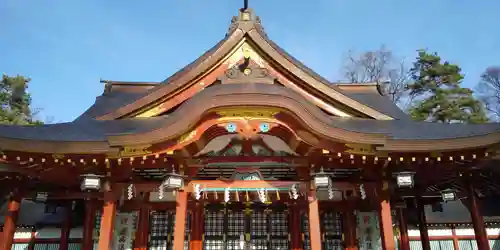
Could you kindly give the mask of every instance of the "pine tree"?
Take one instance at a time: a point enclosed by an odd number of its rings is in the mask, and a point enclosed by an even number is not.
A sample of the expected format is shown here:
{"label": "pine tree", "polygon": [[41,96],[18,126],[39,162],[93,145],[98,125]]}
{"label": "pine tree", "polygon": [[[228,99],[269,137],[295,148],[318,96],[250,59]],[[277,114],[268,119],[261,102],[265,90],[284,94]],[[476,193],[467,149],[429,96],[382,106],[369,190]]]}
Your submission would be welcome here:
{"label": "pine tree", "polygon": [[41,122],[34,119],[32,110],[31,109],[31,98],[30,94],[26,92],[30,79],[19,75],[12,77],[3,74],[0,84],[0,124],[27,125],[32,125],[41,124]]}
{"label": "pine tree", "polygon": [[458,122],[467,123],[483,123],[488,121],[483,104],[474,98],[473,93],[470,89],[461,87],[460,85],[463,79],[459,65],[452,64],[446,61],[442,63],[440,56],[436,53],[429,53],[424,50],[420,50],[417,58],[410,72],[414,82],[408,86],[410,96],[415,98],[416,102],[409,110],[410,114],[415,120],[448,123],[454,123]]}

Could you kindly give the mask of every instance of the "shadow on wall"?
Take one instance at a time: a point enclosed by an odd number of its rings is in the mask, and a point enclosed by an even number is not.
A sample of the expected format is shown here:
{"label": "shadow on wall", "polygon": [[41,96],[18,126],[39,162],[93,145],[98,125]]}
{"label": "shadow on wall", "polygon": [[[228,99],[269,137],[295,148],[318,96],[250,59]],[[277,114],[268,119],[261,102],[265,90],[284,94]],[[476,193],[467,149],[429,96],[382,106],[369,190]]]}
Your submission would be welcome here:
{"label": "shadow on wall", "polygon": [[[56,207],[55,211],[46,213],[46,207],[44,203],[39,203],[27,200],[22,200],[21,205],[21,210],[17,225],[28,226],[33,226],[37,224],[59,224],[63,222],[65,213],[65,208],[61,207]],[[7,203],[4,203],[0,209],[0,224],[3,224],[7,210]]]}

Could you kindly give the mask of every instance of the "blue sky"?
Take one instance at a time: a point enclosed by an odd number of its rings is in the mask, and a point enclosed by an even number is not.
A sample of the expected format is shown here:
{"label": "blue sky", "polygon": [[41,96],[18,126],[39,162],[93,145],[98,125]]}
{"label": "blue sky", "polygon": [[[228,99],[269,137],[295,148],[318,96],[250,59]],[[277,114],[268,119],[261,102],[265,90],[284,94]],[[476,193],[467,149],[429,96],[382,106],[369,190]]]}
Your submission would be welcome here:
{"label": "blue sky", "polygon": [[[86,110],[103,91],[103,84],[98,80],[161,81],[200,55],[224,36],[232,17],[243,4],[243,0],[153,0],[143,1],[121,0],[1,0],[0,5],[0,72],[12,75],[19,74],[28,76],[33,79],[29,87],[35,108],[41,109],[40,119],[51,117],[55,122],[70,121]],[[251,6],[261,18],[268,35],[284,49],[330,80],[342,79],[340,72],[342,58],[348,50],[363,51],[377,48],[383,43],[397,55],[411,62],[416,56],[415,50],[423,48],[438,52],[443,58],[461,66],[466,76],[465,83],[468,87],[473,87],[484,69],[489,66],[500,65],[500,0],[471,1],[467,0],[323,0],[308,1],[264,0],[249,0]]]}

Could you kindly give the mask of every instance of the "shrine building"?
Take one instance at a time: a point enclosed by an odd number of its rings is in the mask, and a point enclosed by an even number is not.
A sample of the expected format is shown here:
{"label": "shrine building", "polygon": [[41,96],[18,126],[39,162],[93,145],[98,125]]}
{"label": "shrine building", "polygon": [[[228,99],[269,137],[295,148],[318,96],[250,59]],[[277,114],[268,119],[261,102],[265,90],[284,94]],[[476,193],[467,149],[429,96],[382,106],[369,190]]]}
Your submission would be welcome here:
{"label": "shrine building", "polygon": [[[198,58],[162,82],[104,81],[104,92],[89,109],[72,122],[34,126],[0,126],[0,193],[7,205],[1,215],[0,250],[21,249],[105,249],[237,250],[252,249],[280,250],[387,249],[445,249],[438,240],[449,239],[450,249],[469,249],[460,244],[467,239],[472,249],[493,249],[499,234],[500,213],[494,210],[500,189],[499,174],[500,124],[449,124],[413,121],[385,96],[385,84],[337,84],[330,82],[297,60],[269,39],[259,19],[250,8],[243,8],[233,19],[223,39]],[[446,210],[451,206],[460,209],[465,221],[454,219],[458,209]],[[46,211],[35,210],[36,205],[43,204]]]}

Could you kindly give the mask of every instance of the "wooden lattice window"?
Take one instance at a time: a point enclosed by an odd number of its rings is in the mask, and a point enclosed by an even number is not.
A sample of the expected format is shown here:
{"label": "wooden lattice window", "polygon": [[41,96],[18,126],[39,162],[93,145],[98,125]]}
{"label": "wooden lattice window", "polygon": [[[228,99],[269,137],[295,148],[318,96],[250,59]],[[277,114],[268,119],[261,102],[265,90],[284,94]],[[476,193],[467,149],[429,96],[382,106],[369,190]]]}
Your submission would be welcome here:
{"label": "wooden lattice window", "polygon": [[58,250],[60,248],[60,244],[58,243],[48,243],[44,244],[35,244],[34,249],[35,250]]}
{"label": "wooden lattice window", "polygon": [[310,250],[310,243],[309,224],[309,218],[306,212],[301,217],[301,231],[303,235],[303,249],[306,250]]}
{"label": "wooden lattice window", "polygon": [[264,249],[285,250],[289,249],[288,230],[288,214],[283,211],[264,210],[263,208],[250,209],[246,211],[241,208],[229,208],[212,206],[207,209],[205,216],[205,229],[204,250],[241,250],[246,249],[242,243],[249,244],[249,249],[255,250]]}
{"label": "wooden lattice window", "polygon": [[289,238],[288,240],[289,229],[288,222],[289,222],[287,212],[274,212],[269,215],[270,227],[271,243],[271,249],[275,249],[279,250],[283,249],[289,249]]}
{"label": "wooden lattice window", "polygon": [[339,250],[343,249],[342,242],[342,223],[341,214],[338,212],[330,211],[326,211],[321,214],[321,219],[320,217],[322,233],[324,235],[323,248],[325,250]]}
{"label": "wooden lattice window", "polygon": [[[169,250],[173,249],[173,243],[174,237],[173,237],[175,222],[175,212],[165,211],[153,211],[150,217],[149,246],[149,250]],[[191,217],[189,213],[188,213],[185,221],[186,225],[185,239],[184,244],[184,249],[187,250],[189,249],[189,239],[190,231]]]}
{"label": "wooden lattice window", "polygon": [[94,249],[97,249],[98,242],[99,240],[100,232],[100,228],[102,216],[102,212],[100,211],[96,211],[95,213],[94,228],[93,233]]}

